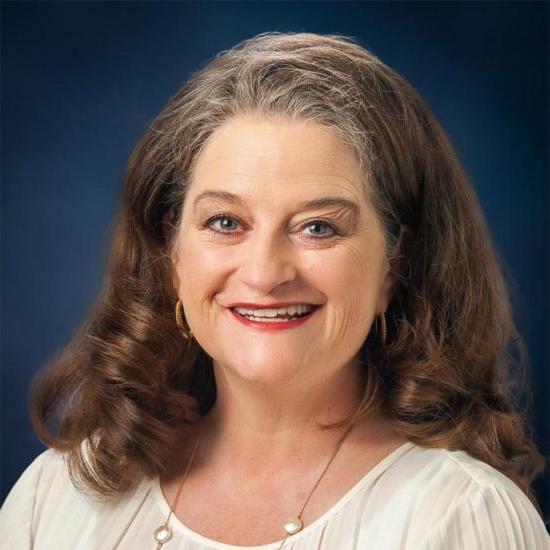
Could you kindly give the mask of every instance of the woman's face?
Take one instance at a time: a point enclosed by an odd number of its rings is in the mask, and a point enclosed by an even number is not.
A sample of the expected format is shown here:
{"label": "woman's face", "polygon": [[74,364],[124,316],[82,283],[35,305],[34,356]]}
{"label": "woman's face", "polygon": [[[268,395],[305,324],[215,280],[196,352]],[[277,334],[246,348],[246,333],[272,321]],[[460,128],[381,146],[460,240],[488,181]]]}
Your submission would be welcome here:
{"label": "woman's face", "polygon": [[[319,125],[309,122],[291,122],[275,119],[234,118],[228,121],[214,133],[200,153],[182,213],[181,226],[172,256],[176,284],[188,324],[199,344],[214,360],[214,364],[252,382],[267,384],[326,380],[351,363],[367,336],[376,314],[385,311],[391,297],[390,290],[393,282],[384,254],[383,237],[378,219],[364,192],[360,167],[352,151],[336,136]],[[281,302],[319,306],[304,323],[285,326],[267,321],[248,324],[229,307],[235,303],[276,304]],[[308,202],[328,198],[339,199],[331,203],[308,206]]]}

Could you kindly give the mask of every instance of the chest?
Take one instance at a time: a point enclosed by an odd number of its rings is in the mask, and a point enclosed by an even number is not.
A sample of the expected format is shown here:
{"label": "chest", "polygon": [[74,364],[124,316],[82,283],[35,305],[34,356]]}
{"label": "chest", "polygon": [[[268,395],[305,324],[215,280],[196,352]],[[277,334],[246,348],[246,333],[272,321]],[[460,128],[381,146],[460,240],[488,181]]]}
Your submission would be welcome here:
{"label": "chest", "polygon": [[[185,497],[181,494],[175,513],[178,519],[193,531],[218,542],[240,546],[260,546],[281,540],[287,536],[284,526],[287,521],[298,516],[304,505],[314,481],[307,491],[295,490],[283,484],[276,488],[272,486],[267,487],[242,485],[231,492],[224,490],[213,490],[212,485],[196,480],[188,485]],[[318,488],[312,495],[301,517],[304,528],[328,511],[347,490],[348,486],[342,486],[335,496],[333,487]]]}
{"label": "chest", "polygon": [[191,530],[215,541],[238,546],[259,546],[281,540],[285,537],[284,523],[292,516],[298,514],[296,510],[284,510],[280,507],[269,507],[265,501],[272,500],[268,497],[261,503],[257,504],[222,501],[193,503],[192,507],[179,507],[177,517]]}
{"label": "chest", "polygon": [[[239,546],[260,546],[284,539],[287,535],[284,526],[287,521],[298,516],[307,501],[301,516],[304,528],[331,510],[381,459],[377,454],[357,461],[350,460],[328,469],[318,485],[312,490],[323,469],[298,474],[287,472],[275,472],[272,479],[259,480],[252,478],[227,478],[215,472],[201,472],[187,477],[174,512],[176,517],[189,529],[214,541]],[[173,505],[178,486],[174,483],[161,486],[166,500]]]}

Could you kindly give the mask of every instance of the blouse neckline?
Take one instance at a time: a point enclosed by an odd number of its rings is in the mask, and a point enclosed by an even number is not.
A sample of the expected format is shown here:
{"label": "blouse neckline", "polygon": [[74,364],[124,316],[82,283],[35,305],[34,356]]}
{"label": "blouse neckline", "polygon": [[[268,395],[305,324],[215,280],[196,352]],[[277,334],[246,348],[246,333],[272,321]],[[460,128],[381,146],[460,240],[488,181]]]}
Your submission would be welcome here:
{"label": "blouse neckline", "polygon": [[[367,486],[374,479],[379,476],[411,448],[416,444],[410,441],[406,441],[387,455],[372,468],[346,493],[330,508],[323,514],[296,534],[287,537],[285,544],[291,543],[306,536],[336,513],[360,491]],[[257,546],[243,546],[228,544],[210,539],[194,531],[185,525],[176,515],[172,514],[170,520],[170,524],[174,531],[178,531],[193,540],[216,550],[276,550],[282,544],[283,538],[273,542]],[[170,507],[162,491],[158,474],[152,481],[152,492],[165,517],[170,513]]]}

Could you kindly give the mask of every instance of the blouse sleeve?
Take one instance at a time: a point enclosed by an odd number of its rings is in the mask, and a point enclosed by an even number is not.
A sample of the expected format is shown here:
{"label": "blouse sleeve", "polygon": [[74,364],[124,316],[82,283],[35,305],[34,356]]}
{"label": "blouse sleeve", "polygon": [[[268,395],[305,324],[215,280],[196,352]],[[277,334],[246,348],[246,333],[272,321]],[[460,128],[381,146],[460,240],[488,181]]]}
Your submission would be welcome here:
{"label": "blouse sleeve", "polygon": [[518,487],[517,491],[500,485],[487,485],[479,488],[473,495],[459,501],[432,529],[420,550],[550,550],[550,539],[544,523],[538,512],[526,495]]}
{"label": "blouse sleeve", "polygon": [[33,542],[33,524],[36,514],[38,488],[42,478],[45,464],[53,451],[47,450],[37,456],[34,460],[24,471],[8,494],[0,510],[0,531],[2,538],[0,546],[1,550],[28,550],[32,548]]}

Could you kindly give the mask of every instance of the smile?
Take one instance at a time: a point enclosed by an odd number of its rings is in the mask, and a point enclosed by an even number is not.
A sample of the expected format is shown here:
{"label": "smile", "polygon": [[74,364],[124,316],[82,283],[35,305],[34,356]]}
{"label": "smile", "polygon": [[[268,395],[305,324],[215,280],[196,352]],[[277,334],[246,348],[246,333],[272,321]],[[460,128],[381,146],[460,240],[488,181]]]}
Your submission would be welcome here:
{"label": "smile", "polygon": [[313,317],[316,311],[320,309],[320,306],[314,306],[310,311],[298,316],[292,316],[284,315],[273,317],[260,317],[246,316],[237,312],[235,309],[230,308],[229,310],[233,316],[235,318],[244,325],[264,331],[283,330],[297,327],[303,324]]}

